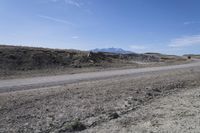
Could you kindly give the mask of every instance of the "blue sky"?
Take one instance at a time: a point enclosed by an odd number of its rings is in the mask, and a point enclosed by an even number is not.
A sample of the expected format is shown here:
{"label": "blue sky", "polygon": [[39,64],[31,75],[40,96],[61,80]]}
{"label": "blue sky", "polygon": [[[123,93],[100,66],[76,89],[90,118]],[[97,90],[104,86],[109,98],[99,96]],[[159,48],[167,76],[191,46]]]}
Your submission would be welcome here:
{"label": "blue sky", "polygon": [[171,54],[200,53],[200,0],[0,0],[0,44],[22,45],[31,46],[72,49],[88,50],[96,48],[100,48],[115,47],[136,52],[158,52]]}

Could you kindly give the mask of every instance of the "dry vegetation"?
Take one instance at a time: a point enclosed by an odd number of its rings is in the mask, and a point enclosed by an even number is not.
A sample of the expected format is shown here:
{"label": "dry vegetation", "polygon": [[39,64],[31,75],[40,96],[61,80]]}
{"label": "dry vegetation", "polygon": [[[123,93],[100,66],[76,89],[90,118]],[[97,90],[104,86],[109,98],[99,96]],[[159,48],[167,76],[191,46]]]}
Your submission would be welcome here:
{"label": "dry vegetation", "polygon": [[77,73],[82,72],[97,71],[106,69],[125,68],[137,68],[151,66],[168,65],[170,64],[183,63],[187,61],[185,58],[176,56],[161,56],[157,54],[134,54],[136,53],[128,54],[124,54],[102,53],[94,53],[86,51],[70,50],[53,49],[28,47],[12,46],[0,45],[0,79],[9,78],[14,78],[17,76],[24,77],[21,75],[28,76],[39,76],[51,74],[51,75],[67,73]]}
{"label": "dry vegetation", "polygon": [[103,63],[119,63],[123,61],[125,64],[125,60],[128,64],[128,61],[132,60],[136,60],[152,62],[158,62],[160,58],[154,57],[156,56],[137,54],[123,54],[101,53],[94,53],[85,51],[69,50],[52,49],[38,48],[27,47],[7,46],[2,46],[4,45],[0,46],[0,59],[1,63],[0,65],[0,69],[17,70],[33,70],[50,68],[69,67],[82,67],[97,66],[101,66],[106,65]]}

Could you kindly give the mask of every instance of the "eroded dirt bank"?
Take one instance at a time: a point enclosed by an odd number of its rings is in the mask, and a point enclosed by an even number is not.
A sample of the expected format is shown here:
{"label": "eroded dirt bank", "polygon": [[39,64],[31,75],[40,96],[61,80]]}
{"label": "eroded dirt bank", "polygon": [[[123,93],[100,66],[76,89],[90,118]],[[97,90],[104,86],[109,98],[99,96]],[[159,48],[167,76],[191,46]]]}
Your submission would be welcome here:
{"label": "eroded dirt bank", "polygon": [[[134,76],[121,76],[110,79],[79,83],[56,87],[22,91],[5,93],[0,93],[0,132],[73,132],[77,131],[88,132],[125,132],[132,131],[143,132],[166,131],[174,131],[176,130],[167,130],[167,124],[173,128],[173,124],[168,124],[176,117],[175,123],[184,122],[179,120],[188,116],[191,118],[198,113],[185,112],[184,111],[175,117],[172,117],[170,106],[176,112],[180,106],[180,108],[188,108],[193,107],[198,111],[200,106],[195,107],[189,102],[182,105],[177,102],[177,99],[181,101],[182,93],[186,95],[192,95],[189,99],[198,105],[198,102],[194,102],[192,94],[195,94],[195,98],[197,98],[198,94],[193,88],[198,88],[200,85],[200,70],[198,66],[192,68],[172,70],[161,72],[154,72],[146,74]],[[177,128],[178,131],[191,131],[198,128],[197,126],[187,130],[188,126],[182,126],[185,130],[180,130]],[[181,123],[176,125],[181,126]],[[186,93],[191,91],[191,93]]]}

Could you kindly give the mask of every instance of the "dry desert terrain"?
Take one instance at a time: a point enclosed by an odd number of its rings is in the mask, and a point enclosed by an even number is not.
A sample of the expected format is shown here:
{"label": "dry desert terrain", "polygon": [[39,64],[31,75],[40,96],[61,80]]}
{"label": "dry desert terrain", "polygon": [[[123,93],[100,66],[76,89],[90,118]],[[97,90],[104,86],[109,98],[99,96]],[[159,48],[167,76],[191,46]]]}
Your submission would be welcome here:
{"label": "dry desert terrain", "polygon": [[69,75],[62,75],[42,77],[37,77],[22,79],[13,79],[1,80],[0,89],[2,90],[0,94],[0,132],[5,133],[32,133],[49,132],[54,133],[77,132],[86,132],[94,133],[99,132],[103,133],[110,132],[136,132],[140,133],[165,132],[199,132],[200,92],[200,63],[196,61],[192,63],[180,65],[148,68],[136,69],[117,70]]}

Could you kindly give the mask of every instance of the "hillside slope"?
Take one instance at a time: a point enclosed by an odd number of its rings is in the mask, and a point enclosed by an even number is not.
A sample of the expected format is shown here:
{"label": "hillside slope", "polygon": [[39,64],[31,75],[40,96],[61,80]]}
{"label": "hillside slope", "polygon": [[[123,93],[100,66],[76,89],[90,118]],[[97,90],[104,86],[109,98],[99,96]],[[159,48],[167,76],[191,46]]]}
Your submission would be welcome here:
{"label": "hillside slope", "polygon": [[123,61],[123,63],[127,63],[133,60],[138,61],[158,62],[160,59],[156,57],[151,55],[135,54],[126,54],[120,55],[122,54],[102,53],[103,52],[95,53],[83,51],[73,50],[50,49],[42,48],[25,47],[15,46],[10,46],[0,45],[0,69],[3,70],[30,70],[41,69],[52,68],[73,67],[86,67],[99,65],[97,66],[104,66],[106,62],[107,63],[111,64],[115,63],[119,63]]}

